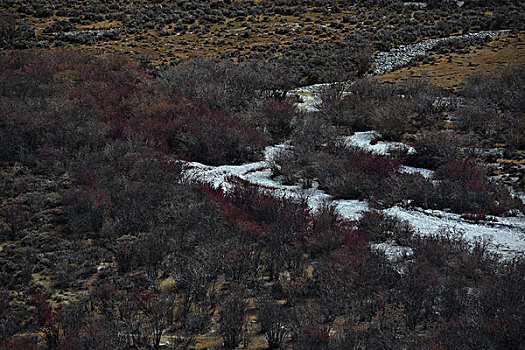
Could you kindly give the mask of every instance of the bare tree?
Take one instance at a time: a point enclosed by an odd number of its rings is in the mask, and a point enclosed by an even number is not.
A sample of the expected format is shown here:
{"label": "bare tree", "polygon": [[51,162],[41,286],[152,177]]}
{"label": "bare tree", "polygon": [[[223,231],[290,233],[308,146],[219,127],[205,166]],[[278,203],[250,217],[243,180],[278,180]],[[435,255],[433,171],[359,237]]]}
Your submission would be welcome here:
{"label": "bare tree", "polygon": [[234,349],[240,344],[244,335],[245,327],[245,322],[246,304],[239,293],[235,293],[224,300],[219,313],[220,316],[219,321],[219,332],[223,339],[224,349]]}

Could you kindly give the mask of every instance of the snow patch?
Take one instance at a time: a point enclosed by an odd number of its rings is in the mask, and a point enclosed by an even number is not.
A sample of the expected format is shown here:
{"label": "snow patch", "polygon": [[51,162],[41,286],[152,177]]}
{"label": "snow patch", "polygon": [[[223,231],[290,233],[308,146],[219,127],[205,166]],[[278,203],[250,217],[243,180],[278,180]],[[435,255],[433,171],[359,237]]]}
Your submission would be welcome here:
{"label": "snow patch", "polygon": [[394,243],[384,243],[375,243],[371,245],[372,249],[383,252],[389,261],[394,262],[398,262],[403,260],[407,257],[413,256],[413,251],[410,247],[400,246]]}
{"label": "snow patch", "polygon": [[475,241],[484,240],[489,242],[489,248],[496,252],[505,254],[509,253],[514,254],[525,253],[525,217],[520,217],[510,218],[496,217],[497,222],[485,222],[473,223],[461,218],[459,214],[451,213],[439,210],[418,210],[401,208],[397,206],[383,210],[385,214],[392,215],[407,221],[415,227],[419,235],[423,236],[433,234],[444,228],[452,228],[462,233],[467,241]]}
{"label": "snow patch", "polygon": [[341,138],[343,143],[347,146],[353,146],[358,147],[371,152],[375,154],[384,155],[388,155],[390,151],[398,149],[406,150],[408,154],[412,154],[416,152],[414,148],[403,143],[399,142],[377,141],[381,136],[380,132],[374,131],[367,131],[365,132],[357,132],[353,135]]}
{"label": "snow patch", "polygon": [[308,112],[318,111],[320,106],[322,102],[321,94],[322,90],[331,84],[325,83],[321,84],[316,84],[308,86],[301,87],[291,91],[287,93],[287,97],[297,97],[303,101],[296,105],[298,110]]}
{"label": "snow patch", "polygon": [[[525,219],[523,215],[516,217],[496,217],[497,222],[483,222],[475,223],[462,218],[459,214],[438,210],[426,210],[406,209],[397,206],[382,210],[385,214],[394,216],[407,221],[414,226],[418,234],[423,236],[437,233],[441,229],[449,227],[463,233],[463,238],[469,241],[485,240],[490,242],[489,249],[508,257],[525,252]],[[208,166],[200,163],[194,162],[183,163],[183,170],[187,179],[206,183],[227,192],[232,188],[231,177],[237,177],[257,186],[275,196],[306,200],[310,208],[315,211],[333,198],[317,188],[304,189],[295,185],[286,185],[272,177],[271,161],[280,150],[291,147],[289,142],[279,145],[267,147],[265,151],[265,160],[241,165]],[[368,210],[369,206],[367,202],[355,200],[333,200],[334,207],[343,219],[354,221],[359,219],[364,211]],[[392,143],[386,142],[382,144],[370,145],[370,139],[378,135],[374,132],[357,133],[348,139],[349,143],[372,151],[379,154],[386,154]],[[397,259],[404,254],[410,254],[410,248],[393,245],[388,243],[374,245],[377,249],[381,249],[391,259]],[[403,171],[419,173],[426,177],[432,177],[432,171],[426,169],[403,167]]]}
{"label": "snow patch", "polygon": [[415,57],[423,55],[439,43],[445,41],[452,39],[458,39],[472,37],[491,37],[500,35],[509,31],[507,30],[496,30],[494,31],[483,31],[475,33],[470,33],[461,35],[451,36],[443,38],[426,39],[414,44],[406,45],[402,45],[387,52],[381,52],[377,54],[374,61],[375,65],[373,74],[380,74],[390,70],[394,70],[399,68],[411,61]]}
{"label": "snow patch", "polygon": [[401,165],[400,170],[405,173],[410,174],[419,174],[428,179],[432,178],[434,174],[434,171],[428,169],[412,167],[404,165]]}

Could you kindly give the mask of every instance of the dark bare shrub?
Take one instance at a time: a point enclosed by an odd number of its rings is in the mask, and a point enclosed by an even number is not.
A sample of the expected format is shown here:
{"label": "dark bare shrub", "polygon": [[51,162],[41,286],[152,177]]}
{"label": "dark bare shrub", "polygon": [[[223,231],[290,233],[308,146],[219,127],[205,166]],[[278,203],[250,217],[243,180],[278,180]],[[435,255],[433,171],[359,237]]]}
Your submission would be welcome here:
{"label": "dark bare shrub", "polygon": [[276,143],[281,142],[289,137],[293,129],[292,126],[293,119],[295,115],[295,107],[291,102],[277,99],[268,99],[263,101],[262,105],[256,107],[250,118],[249,123],[255,126],[259,130],[268,136],[272,143]]}
{"label": "dark bare shrub", "polygon": [[326,98],[324,94],[322,108],[323,113],[327,114],[333,124],[337,126],[341,126],[350,127],[352,131],[357,131],[370,130],[374,127],[371,118],[372,104],[371,100],[361,99],[358,94],[353,93],[345,96],[337,96],[333,98]]}
{"label": "dark bare shrub", "polygon": [[67,192],[66,199],[68,206],[67,214],[70,228],[74,231],[92,231],[97,232],[102,228],[103,220],[108,213],[111,206],[111,202],[109,197],[106,192],[102,187],[99,181],[96,172],[83,166],[78,166],[73,175],[76,186]]}
{"label": "dark bare shrub", "polygon": [[403,98],[396,98],[380,104],[373,110],[371,117],[375,127],[381,134],[383,139],[387,140],[400,141],[402,137],[410,129],[412,114],[413,114],[411,101]]}
{"label": "dark bare shrub", "polygon": [[246,303],[242,299],[240,294],[233,294],[225,299],[222,304],[219,314],[219,333],[223,339],[223,344],[225,349],[234,349],[240,344],[244,336],[243,332],[245,331],[245,323]]}
{"label": "dark bare shrub", "polygon": [[501,123],[501,119],[497,114],[495,109],[489,105],[488,106],[483,101],[475,100],[469,104],[460,108],[456,114],[455,125],[459,130],[466,132],[473,132],[484,137],[493,138],[499,133]]}
{"label": "dark bare shrub", "polygon": [[372,198],[381,192],[386,179],[394,175],[397,171],[399,167],[399,163],[389,156],[376,155],[355,147],[342,147],[338,149],[336,156],[326,157],[319,160],[316,169],[320,185],[333,195],[340,198]]}
{"label": "dark bare shrub", "polygon": [[461,135],[451,131],[433,131],[429,132],[423,132],[417,135],[413,145],[416,150],[414,154],[409,155],[406,159],[406,164],[411,166],[429,169],[436,169],[444,163],[454,160],[462,147],[468,146],[471,142],[467,136]]}
{"label": "dark bare shrub", "polygon": [[5,13],[2,10],[0,13],[0,47],[5,47],[11,44],[15,36],[16,29],[16,25],[15,20],[11,14]]}
{"label": "dark bare shrub", "polygon": [[294,146],[294,152],[297,154],[313,154],[314,151],[319,150],[332,150],[336,144],[335,135],[335,131],[328,118],[324,113],[307,113],[297,117],[296,120],[294,133],[292,137],[292,142]]}
{"label": "dark bare shrub", "polygon": [[284,339],[289,331],[288,312],[282,308],[284,307],[274,302],[264,302],[259,305],[258,314],[258,319],[261,326],[261,331],[265,334],[268,344],[268,349],[280,349],[284,343]]}
{"label": "dark bare shrub", "polygon": [[366,232],[372,241],[376,241],[383,242],[389,239],[394,239],[400,244],[406,245],[414,232],[414,229],[408,221],[400,219],[396,217],[387,215],[377,211],[371,210],[373,211],[367,211],[363,214],[358,223],[358,227]]}

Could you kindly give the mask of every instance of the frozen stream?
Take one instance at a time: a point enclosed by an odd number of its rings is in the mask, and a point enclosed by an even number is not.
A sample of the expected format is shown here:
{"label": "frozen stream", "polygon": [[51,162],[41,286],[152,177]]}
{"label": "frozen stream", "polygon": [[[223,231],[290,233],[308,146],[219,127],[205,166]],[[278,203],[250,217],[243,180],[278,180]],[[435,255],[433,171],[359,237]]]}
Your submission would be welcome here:
{"label": "frozen stream", "polygon": [[[453,39],[475,37],[494,37],[509,32],[509,30],[497,30],[493,31],[483,31],[475,33],[471,33],[443,38],[426,39],[414,44],[402,45],[387,52],[381,52],[376,55],[374,59],[374,71],[372,75],[380,74],[390,70],[398,69],[416,57],[424,54],[438,44],[438,43]],[[297,96],[303,101],[298,104],[299,109],[305,111],[317,111],[321,101],[321,94],[324,88],[330,85],[328,82],[323,84],[318,84],[302,87],[289,92],[288,96]]]}
{"label": "frozen stream", "polygon": [[[410,222],[421,236],[433,234],[447,227],[461,233],[466,240],[484,240],[490,242],[489,248],[507,257],[525,253],[525,216],[507,218],[497,217],[496,222],[476,223],[463,219],[458,214],[435,210],[420,210],[392,207],[383,211],[387,214],[393,215]],[[208,183],[227,192],[232,185],[229,181],[229,177],[237,177],[256,185],[276,196],[306,199],[311,209],[316,210],[323,202],[331,200],[331,196],[318,189],[303,189],[299,186],[284,185],[276,179],[272,179],[271,161],[279,149],[290,147],[287,143],[266,148],[265,160],[236,166],[209,166],[194,162],[185,163],[184,168],[187,179]],[[444,38],[428,39],[412,45],[403,45],[388,52],[376,54],[374,75],[400,67],[415,57],[423,54],[440,42],[456,38],[465,38],[475,36],[496,36],[508,31],[487,31]],[[409,147],[402,144],[381,141],[373,145],[369,144],[372,138],[377,138],[378,134],[372,131],[359,133],[341,139],[345,144],[360,147],[378,154],[387,154],[390,149],[398,147]],[[300,97],[302,102],[298,103],[298,108],[308,112],[317,110],[321,101],[321,92],[328,84],[317,84],[290,91],[288,95]],[[355,200],[335,200],[333,202],[342,217],[351,220],[357,220],[368,208],[368,203]],[[375,248],[385,251],[390,258],[395,259],[400,256],[411,253],[410,248],[384,243],[374,245]],[[410,172],[417,172],[428,178],[432,176],[432,171],[404,166],[401,171]],[[407,151],[413,152],[410,146]]]}
{"label": "frozen stream", "polygon": [[374,62],[375,65],[374,70],[374,75],[383,73],[390,70],[394,70],[401,67],[416,57],[424,54],[438,44],[438,43],[453,39],[459,39],[473,37],[493,37],[508,32],[508,30],[498,30],[496,31],[483,31],[475,33],[471,33],[443,38],[436,38],[423,40],[417,43],[408,45],[402,45],[387,52],[382,52],[376,55]]}
{"label": "frozen stream", "polygon": [[[467,240],[485,240],[490,242],[489,247],[494,251],[508,257],[525,252],[525,217],[497,217],[497,222],[475,223],[461,218],[459,214],[436,210],[417,210],[393,207],[383,211],[387,214],[394,215],[411,223],[420,235],[426,235],[433,234],[444,228],[450,228],[462,233]],[[289,146],[285,144],[267,147],[265,154],[265,160],[241,165],[209,166],[194,162],[185,163],[184,170],[188,179],[208,183],[227,192],[232,185],[229,180],[230,177],[238,177],[258,186],[276,196],[281,196],[306,199],[311,209],[315,210],[325,201],[332,199],[329,195],[318,189],[303,189],[299,186],[284,185],[280,182],[272,178],[270,163],[275,154],[281,149]],[[368,203],[356,200],[335,200],[333,202],[341,216],[349,220],[357,220],[368,208]],[[351,137],[351,142],[378,153],[383,153],[386,145],[380,145],[374,150],[374,146],[366,145],[364,140],[370,137],[370,133],[358,133]],[[411,253],[409,248],[385,244],[378,244],[377,248],[383,250],[394,259],[400,254]],[[422,172],[425,177],[433,175],[428,170],[405,167],[405,171]]]}

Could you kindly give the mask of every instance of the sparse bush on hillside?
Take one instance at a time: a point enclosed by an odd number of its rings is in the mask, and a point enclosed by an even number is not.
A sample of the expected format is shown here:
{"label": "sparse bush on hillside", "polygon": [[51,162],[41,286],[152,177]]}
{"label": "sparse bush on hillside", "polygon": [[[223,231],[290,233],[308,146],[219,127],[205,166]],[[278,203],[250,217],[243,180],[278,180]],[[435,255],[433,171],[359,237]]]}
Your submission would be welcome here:
{"label": "sparse bush on hillside", "polygon": [[463,148],[471,145],[473,140],[464,135],[458,134],[451,131],[429,131],[416,134],[415,140],[412,145],[416,151],[405,159],[405,164],[416,167],[431,169],[436,169],[445,163],[449,162],[457,158],[459,153]]}
{"label": "sparse bush on hillside", "polygon": [[237,348],[244,338],[245,323],[246,304],[239,294],[234,294],[223,301],[219,315],[219,333],[223,339],[223,345],[225,349],[232,349]]}
{"label": "sparse bush on hillside", "polygon": [[364,231],[369,237],[370,241],[382,242],[391,239],[395,240],[398,244],[405,245],[409,242],[409,240],[414,233],[414,228],[407,221],[372,210],[363,213],[357,224],[358,228]]}
{"label": "sparse bush on hillside", "polygon": [[391,99],[390,101],[379,104],[372,112],[371,118],[375,129],[379,131],[383,139],[391,141],[400,141],[403,135],[410,130],[411,121],[413,110],[412,112],[413,107],[411,101],[400,98],[396,99]]}
{"label": "sparse bush on hillside", "polygon": [[[231,63],[202,63],[202,75],[227,67],[240,82],[230,82],[227,70],[217,71],[211,86],[169,87],[132,60],[67,53],[17,52],[0,54],[0,94],[0,191],[6,200],[1,203],[0,292],[0,349],[37,349],[37,341],[24,336],[32,334],[41,337],[40,346],[64,349],[89,349],[160,348],[161,337],[169,331],[170,347],[192,347],[198,334],[220,334],[226,349],[267,338],[269,348],[330,349],[361,347],[424,348],[487,347],[493,349],[518,348],[523,342],[523,257],[500,261],[485,242],[465,242],[458,231],[449,228],[429,237],[416,236],[408,222],[384,214],[376,209],[394,205],[476,212],[462,215],[466,221],[523,210],[523,204],[487,177],[473,161],[458,157],[467,136],[451,132],[421,132],[415,136],[416,155],[402,155],[413,165],[436,169],[434,177],[403,173],[396,159],[344,146],[336,138],[337,125],[356,129],[370,127],[372,105],[395,109],[399,101],[415,119],[438,112],[430,104],[431,91],[419,100],[417,85],[393,87],[360,80],[350,87],[352,95],[327,99],[322,113],[296,113],[278,86],[287,83],[250,82],[251,73]],[[310,212],[306,199],[273,196],[273,189],[254,185],[240,178],[228,178],[229,191],[184,181],[173,155],[214,164],[241,163],[255,158],[269,137],[276,139],[293,138],[274,166],[291,180],[314,184],[338,197],[367,199],[372,208],[356,221],[342,221],[334,206],[324,205]],[[369,246],[373,243],[394,241],[413,249],[412,258],[392,264],[389,256]],[[246,93],[243,104],[219,105],[221,98]],[[249,120],[253,106],[263,106],[257,121]],[[504,105],[503,118],[516,118],[516,110]],[[317,2],[318,14],[326,17],[326,2]],[[215,90],[218,82],[232,84],[230,91]],[[199,7],[201,2],[182,2],[173,6]],[[256,335],[257,323],[247,324],[255,314],[262,330]],[[216,2],[219,10],[231,4]],[[274,6],[260,1],[261,9]],[[92,15],[106,10],[88,9]],[[239,10],[239,16],[248,15],[249,10]]]}
{"label": "sparse bush on hillside", "polygon": [[496,71],[492,77],[482,74],[473,74],[463,85],[462,93],[467,99],[464,107],[459,110],[458,117],[458,127],[462,130],[472,131],[494,142],[506,142],[509,146],[518,148],[523,146],[524,132],[524,119],[523,115],[525,111],[525,74],[522,66],[507,65]]}

